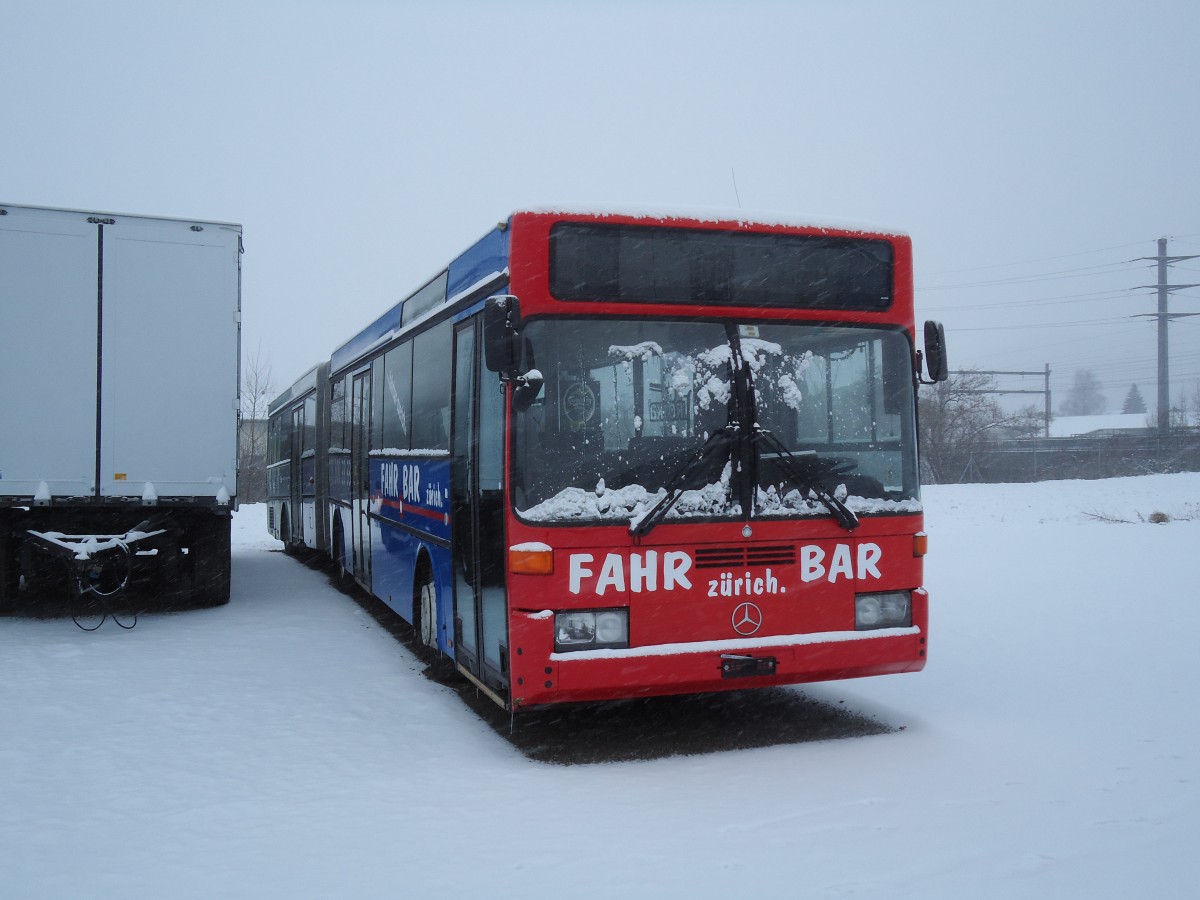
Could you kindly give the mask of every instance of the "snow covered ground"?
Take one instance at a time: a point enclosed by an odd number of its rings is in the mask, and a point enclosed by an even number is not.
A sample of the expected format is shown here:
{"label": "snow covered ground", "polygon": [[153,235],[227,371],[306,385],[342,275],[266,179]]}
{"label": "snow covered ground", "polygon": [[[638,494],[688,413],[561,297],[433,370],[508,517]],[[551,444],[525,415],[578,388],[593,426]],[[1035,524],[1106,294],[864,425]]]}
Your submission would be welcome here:
{"label": "snow covered ground", "polygon": [[[1192,898],[1200,881],[1200,749],[1197,554],[1200,543],[1200,473],[1028,485],[937,486],[926,489],[931,605],[930,663],[924,673],[788,689],[788,694],[869,716],[890,727],[888,733],[638,761],[565,766],[531,760],[462,703],[452,690],[422,676],[420,663],[352,599],[332,588],[322,574],[273,551],[261,507],[246,507],[236,517],[233,600],[226,608],[142,617],[131,632],[108,626],[86,634],[68,620],[0,619],[0,897],[107,898],[683,897],[779,897]],[[764,705],[746,698],[748,731]],[[1155,511],[1174,521],[1149,525]]]}

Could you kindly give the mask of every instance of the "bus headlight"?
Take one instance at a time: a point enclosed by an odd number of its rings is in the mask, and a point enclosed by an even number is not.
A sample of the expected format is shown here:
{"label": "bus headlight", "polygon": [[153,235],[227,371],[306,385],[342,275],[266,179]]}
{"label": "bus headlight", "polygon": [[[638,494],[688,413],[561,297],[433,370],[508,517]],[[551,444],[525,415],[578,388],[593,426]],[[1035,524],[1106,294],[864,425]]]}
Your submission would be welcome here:
{"label": "bus headlight", "polygon": [[628,608],[616,608],[586,611],[566,611],[555,613],[555,652],[567,652],[603,648],[625,648],[629,646],[628,635]]}
{"label": "bus headlight", "polygon": [[855,596],[855,630],[867,630],[897,627],[910,627],[912,622],[911,595],[909,591],[895,591],[882,593],[860,594]]}

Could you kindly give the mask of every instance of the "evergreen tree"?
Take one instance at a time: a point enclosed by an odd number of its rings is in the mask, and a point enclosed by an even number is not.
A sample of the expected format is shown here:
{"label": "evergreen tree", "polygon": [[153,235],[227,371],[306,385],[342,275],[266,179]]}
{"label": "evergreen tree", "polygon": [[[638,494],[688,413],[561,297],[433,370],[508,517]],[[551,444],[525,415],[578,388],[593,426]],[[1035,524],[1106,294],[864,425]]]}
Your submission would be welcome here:
{"label": "evergreen tree", "polygon": [[1147,408],[1137,384],[1132,384],[1125,398],[1122,409],[1122,414],[1143,414],[1147,412]]}
{"label": "evergreen tree", "polygon": [[1061,407],[1061,414],[1069,416],[1097,415],[1104,412],[1105,403],[1103,393],[1099,381],[1091,370],[1081,369],[1076,371],[1074,383],[1069,392],[1066,400]]}

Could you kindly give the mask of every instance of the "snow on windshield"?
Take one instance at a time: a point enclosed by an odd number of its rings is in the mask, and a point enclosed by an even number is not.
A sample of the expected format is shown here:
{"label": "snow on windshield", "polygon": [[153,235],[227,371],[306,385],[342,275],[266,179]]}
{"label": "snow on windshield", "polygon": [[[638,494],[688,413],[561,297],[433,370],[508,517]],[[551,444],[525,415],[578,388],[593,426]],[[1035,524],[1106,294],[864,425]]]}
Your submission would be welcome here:
{"label": "snow on windshield", "polygon": [[[732,356],[732,347],[726,342],[695,353],[666,355],[658,341],[646,341],[630,346],[611,345],[608,349],[609,358],[625,363],[627,375],[632,378],[631,364],[635,359],[645,363],[657,357],[664,361],[668,377],[667,386],[675,397],[688,398],[694,395],[698,411],[724,406],[729,400],[731,389],[729,374]],[[785,354],[781,344],[757,338],[741,338],[742,355],[756,380],[772,362],[771,370],[779,370],[775,380],[780,398],[791,408],[798,409],[803,397],[797,378],[801,378],[813,355],[810,349],[797,354]]]}
{"label": "snow on windshield", "polygon": [[[605,521],[636,524],[670,492],[675,475],[699,454],[706,440],[727,424],[734,353],[722,327],[710,323],[578,323],[541,323],[533,339],[545,369],[557,373],[547,381],[545,403],[517,422],[521,464],[515,509],[527,522]],[[857,514],[920,512],[914,483],[901,474],[907,464],[898,429],[883,435],[878,362],[871,360],[888,336],[862,330],[786,326],[743,328],[737,340],[754,385],[759,427],[769,431],[788,453],[850,463],[843,474],[823,485]],[[830,512],[803,484],[790,483],[774,461],[776,452],[763,455],[752,515],[760,517],[825,516]],[[683,491],[664,518],[742,517],[728,466],[720,478],[700,489]],[[623,331],[634,340],[610,341]]]}
{"label": "snow on windshield", "polygon": [[[537,521],[605,520],[628,521],[635,526],[644,516],[666,493],[665,488],[653,493],[641,485],[631,485],[609,490],[602,478],[592,492],[572,487],[527,510],[519,511],[524,518]],[[706,515],[715,516],[736,515],[740,513],[740,506],[728,502],[730,468],[727,464],[719,480],[701,489],[683,492],[672,511],[675,516],[689,516]]]}
{"label": "snow on windshield", "polygon": [[[602,481],[591,491],[573,487],[567,488],[551,498],[528,509],[517,511],[522,518],[536,522],[600,521],[628,522],[631,528],[637,526],[643,518],[667,493],[665,489],[652,492],[638,484],[609,490]],[[669,520],[703,516],[736,518],[742,515],[740,505],[730,497],[729,484],[731,469],[727,464],[719,481],[698,490],[684,491],[664,517]],[[828,509],[809,493],[794,488],[783,491],[773,485],[757,489],[755,517],[828,516]],[[850,495],[842,484],[835,493],[855,514],[918,513],[922,511],[921,501],[912,499],[891,500]]]}
{"label": "snow on windshield", "polygon": [[635,358],[646,362],[655,356],[661,357],[663,353],[662,347],[657,342],[651,341],[645,341],[633,346],[610,346],[608,350],[609,356],[627,363],[632,362]]}

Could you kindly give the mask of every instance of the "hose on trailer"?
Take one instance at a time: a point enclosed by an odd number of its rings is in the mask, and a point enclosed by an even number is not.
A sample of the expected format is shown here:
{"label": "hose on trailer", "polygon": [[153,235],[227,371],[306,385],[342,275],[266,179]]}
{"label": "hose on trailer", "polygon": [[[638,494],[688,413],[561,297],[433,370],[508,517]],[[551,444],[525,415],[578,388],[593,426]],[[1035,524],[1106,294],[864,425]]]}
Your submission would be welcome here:
{"label": "hose on trailer", "polygon": [[84,583],[83,575],[75,573],[77,591],[80,597],[89,592],[95,595],[102,612],[101,621],[91,628],[80,623],[78,616],[73,614],[72,621],[84,632],[93,632],[99,629],[110,617],[121,629],[130,630],[136,626],[138,617],[136,612],[129,624],[125,624],[108,605],[107,600],[122,593],[127,586],[133,570],[132,555],[126,542],[117,538],[116,542],[124,554],[124,572],[119,584],[111,590],[103,592],[95,582]]}

